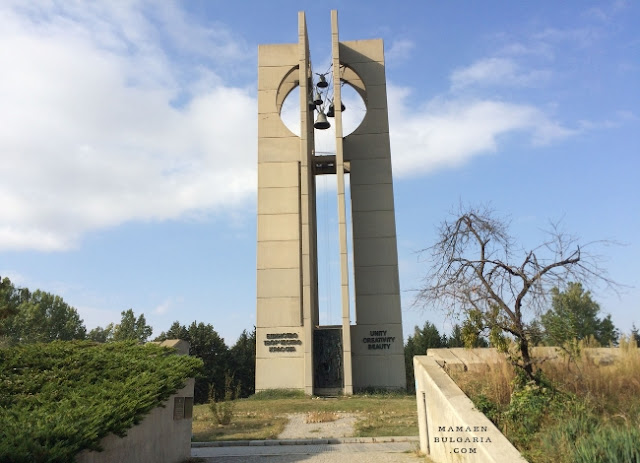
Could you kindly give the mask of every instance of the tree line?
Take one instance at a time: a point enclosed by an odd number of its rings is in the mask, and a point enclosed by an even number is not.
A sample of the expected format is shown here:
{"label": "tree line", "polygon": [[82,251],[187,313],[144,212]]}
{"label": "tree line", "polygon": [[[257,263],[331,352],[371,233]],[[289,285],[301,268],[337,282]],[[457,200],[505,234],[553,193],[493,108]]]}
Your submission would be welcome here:
{"label": "tree line", "polygon": [[215,400],[222,400],[229,388],[233,389],[233,394],[236,398],[251,396],[255,391],[255,366],[256,336],[255,327],[251,332],[243,331],[236,342],[231,348],[227,347],[223,340],[214,329],[212,325],[194,321],[188,326],[182,325],[176,320],[167,331],[162,333],[154,340],[161,341],[168,339],[180,339],[190,342],[190,355],[200,358],[204,361],[204,373],[195,380],[194,402],[203,404],[209,400],[211,390]]}
{"label": "tree line", "polygon": [[[61,340],[89,340],[102,343],[125,341],[148,342],[153,330],[142,314],[136,316],[132,308],[122,312],[120,323],[94,328],[88,332],[76,309],[68,305],[61,297],[40,290],[32,291],[17,287],[7,278],[0,278],[0,346]],[[236,397],[248,397],[255,392],[255,368],[256,332],[244,330],[234,345],[229,348],[211,324],[195,321],[187,326],[177,321],[153,340],[181,339],[190,342],[190,355],[200,358],[204,364],[203,373],[195,379],[195,403],[208,402],[211,389],[215,399],[222,399],[230,386]],[[600,306],[583,287],[581,283],[570,282],[564,290],[551,288],[551,307],[528,324],[524,324],[523,329],[531,346],[541,345],[560,346],[584,339],[604,346],[616,344],[621,332],[614,326],[610,316],[600,317]],[[485,347],[502,341],[500,337],[491,337],[492,326],[471,311],[460,325],[455,325],[450,335],[440,334],[435,325],[427,321],[422,328],[416,326],[412,335],[408,337],[404,348],[408,390],[413,390],[414,384],[412,359],[414,355],[424,355],[429,348],[458,347]],[[630,335],[640,345],[640,331],[633,325]]]}
{"label": "tree line", "polygon": [[[62,297],[43,291],[16,287],[9,278],[0,278],[0,347],[21,344],[56,341],[87,340],[102,343],[125,341],[148,342],[154,329],[147,324],[144,314],[136,315],[132,308],[121,312],[121,322],[87,330],[76,309],[65,302]],[[200,358],[204,364],[203,372],[196,377],[194,402],[205,403],[209,398],[209,389],[213,388],[216,400],[225,396],[225,385],[231,385],[237,397],[247,397],[255,392],[255,327],[252,332],[243,331],[234,346],[228,347],[212,325],[194,321],[187,327],[175,321],[166,332],[162,332],[154,341],[162,341],[168,339],[180,339],[190,342],[190,355]]]}

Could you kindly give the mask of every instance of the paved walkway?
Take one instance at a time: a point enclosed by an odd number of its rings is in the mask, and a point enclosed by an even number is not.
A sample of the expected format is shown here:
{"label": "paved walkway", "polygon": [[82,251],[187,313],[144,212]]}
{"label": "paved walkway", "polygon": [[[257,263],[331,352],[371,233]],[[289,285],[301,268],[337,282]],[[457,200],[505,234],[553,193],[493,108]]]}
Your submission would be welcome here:
{"label": "paved walkway", "polygon": [[[292,463],[296,462],[315,463],[346,462],[351,463],[419,463],[425,460],[416,456],[417,438],[396,438],[379,439],[375,442],[371,439],[354,439],[333,439],[258,441],[244,442],[239,446],[237,442],[219,446],[199,446],[207,444],[200,444],[196,447],[192,447],[192,457],[203,458],[206,462],[217,463],[256,463],[260,462],[279,463]],[[398,443],[399,439],[405,440]]]}

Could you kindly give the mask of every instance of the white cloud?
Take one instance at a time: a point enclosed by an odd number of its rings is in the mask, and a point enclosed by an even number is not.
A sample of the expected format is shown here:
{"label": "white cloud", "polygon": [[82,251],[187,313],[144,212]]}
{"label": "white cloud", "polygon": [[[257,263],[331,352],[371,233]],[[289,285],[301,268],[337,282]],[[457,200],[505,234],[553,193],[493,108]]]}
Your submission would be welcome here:
{"label": "white cloud", "polygon": [[415,47],[415,43],[412,41],[404,39],[400,39],[392,42],[388,50],[385,51],[385,60],[387,63],[392,62],[399,62],[409,60],[411,53]]}
{"label": "white cloud", "polygon": [[553,59],[555,55],[553,48],[550,44],[540,41],[535,41],[532,43],[524,43],[516,41],[511,41],[496,52],[497,55],[522,58],[532,58],[543,59],[548,61]]}
{"label": "white cloud", "polygon": [[[216,76],[215,63],[204,69],[178,65],[181,55],[170,57],[158,47],[161,33],[195,35],[203,49],[189,49],[188,53],[198,53],[210,46],[226,60],[243,46],[233,43],[228,33],[185,26],[183,18],[165,5],[158,13],[166,22],[156,25],[140,12],[144,3],[94,5],[65,3],[63,11],[46,4],[34,3],[0,10],[4,27],[0,31],[0,97],[3,103],[0,109],[0,151],[4,160],[0,168],[0,200],[4,207],[0,220],[0,249],[62,250],[74,246],[85,231],[133,220],[165,220],[204,210],[218,210],[240,202],[255,192],[255,99],[246,89],[224,86]],[[180,97],[185,101],[177,108],[171,103]],[[182,85],[189,70],[189,85]],[[180,47],[188,47],[188,37]]]}
{"label": "white cloud", "polygon": [[401,176],[416,175],[434,170],[438,168],[458,166],[478,155],[495,152],[498,146],[498,138],[509,133],[520,132],[528,136],[533,144],[543,144],[572,135],[574,132],[549,119],[541,110],[529,105],[508,103],[486,99],[469,100],[455,99],[448,100],[436,98],[423,108],[417,111],[412,111],[407,104],[410,94],[409,90],[388,85],[390,129],[394,174]]}
{"label": "white cloud", "polygon": [[160,304],[156,307],[153,309],[153,313],[157,315],[163,315],[169,312],[171,305],[170,301],[167,300]]}
{"label": "white cloud", "polygon": [[560,43],[564,42],[574,44],[579,47],[586,48],[590,46],[602,38],[605,32],[599,27],[589,27],[560,29],[549,27],[533,35],[533,39],[548,43]]}
{"label": "white cloud", "polygon": [[[73,248],[86,232],[135,220],[168,220],[233,209],[256,193],[256,100],[248,89],[226,85],[222,71],[230,61],[247,59],[246,45],[222,25],[201,28],[173,3],[151,4],[144,1],[105,4],[22,2],[0,6],[0,65],[4,71],[0,75],[0,152],[4,161],[0,164],[0,249],[53,251]],[[409,175],[462,164],[474,156],[497,150],[499,136],[515,132],[523,133],[534,143],[546,143],[572,134],[535,107],[484,98],[463,99],[458,95],[436,98],[417,110],[407,104],[408,90],[388,85],[392,147],[395,174]],[[494,85],[528,85],[543,75],[525,71],[507,58],[489,58],[452,73],[452,89]],[[356,127],[364,113],[357,98],[346,98],[345,126]],[[391,45],[390,57],[408,56],[414,44],[400,40]],[[318,150],[334,150],[331,131],[318,135]]]}
{"label": "white cloud", "polygon": [[513,59],[492,57],[480,60],[467,67],[455,70],[451,77],[452,90],[456,90],[473,86],[485,86],[489,85],[510,86],[518,86],[516,87],[537,85],[549,79],[551,72],[547,70],[532,70],[524,71]]}

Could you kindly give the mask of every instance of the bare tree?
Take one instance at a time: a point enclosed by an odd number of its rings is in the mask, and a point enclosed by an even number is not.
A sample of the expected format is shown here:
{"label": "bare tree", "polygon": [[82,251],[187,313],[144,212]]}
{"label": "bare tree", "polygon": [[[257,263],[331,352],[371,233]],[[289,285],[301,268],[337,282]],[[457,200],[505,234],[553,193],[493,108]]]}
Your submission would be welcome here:
{"label": "bare tree", "polygon": [[603,283],[609,287],[616,287],[600,266],[601,258],[588,252],[596,242],[581,245],[576,238],[560,231],[556,223],[546,234],[548,239],[535,248],[527,251],[518,245],[508,232],[508,221],[495,218],[493,211],[487,208],[461,208],[452,221],[443,221],[440,227],[438,242],[420,253],[428,256],[429,269],[415,302],[425,307],[440,307],[451,315],[463,315],[467,317],[467,327],[474,326],[479,330],[488,331],[492,344],[506,352],[508,335],[517,341],[521,358],[511,358],[514,365],[523,369],[530,378],[535,378],[530,353],[530,334],[526,314],[537,315],[547,307],[551,287],[563,288],[569,281],[588,283]]}

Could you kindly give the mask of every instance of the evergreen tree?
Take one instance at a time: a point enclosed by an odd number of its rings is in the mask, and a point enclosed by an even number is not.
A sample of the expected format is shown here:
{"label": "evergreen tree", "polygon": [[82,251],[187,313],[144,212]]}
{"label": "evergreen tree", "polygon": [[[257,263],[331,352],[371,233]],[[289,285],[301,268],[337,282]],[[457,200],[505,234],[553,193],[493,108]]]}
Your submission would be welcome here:
{"label": "evergreen tree", "polygon": [[164,341],[170,339],[177,339],[189,341],[189,333],[186,327],[182,325],[176,320],[171,326],[167,332],[163,332],[157,337],[156,337],[155,341]]}
{"label": "evergreen tree", "polygon": [[243,331],[234,345],[230,350],[230,370],[235,382],[236,386],[238,386],[240,397],[247,397],[255,393],[255,366],[256,344],[256,330],[254,326],[252,333],[248,334],[246,330]]}
{"label": "evergreen tree", "polygon": [[203,374],[195,378],[194,395],[194,402],[199,403],[207,403],[210,387],[213,386],[215,399],[223,399],[225,392],[225,376],[229,371],[229,350],[224,341],[215,330],[212,325],[194,321],[188,328],[176,321],[171,326],[167,332],[162,332],[154,341],[163,341],[169,339],[180,339],[190,342],[189,354],[203,360]]}
{"label": "evergreen tree", "polygon": [[635,324],[636,323],[632,324],[631,337],[631,341],[635,341],[638,347],[640,347],[640,333],[638,329],[635,325]]}
{"label": "evergreen tree", "polygon": [[21,291],[15,287],[9,278],[0,278],[0,321],[13,316],[18,313],[18,306],[21,301]]}
{"label": "evergreen tree", "polygon": [[146,324],[146,319],[142,313],[136,320],[135,314],[131,308],[126,311],[121,312],[122,318],[120,323],[114,326],[112,341],[128,341],[132,340],[142,343],[146,342],[153,330],[152,327]]}
{"label": "evergreen tree", "polygon": [[617,343],[618,331],[613,324],[609,314],[604,319],[597,318],[601,308],[591,297],[591,293],[584,290],[580,283],[569,283],[565,291],[561,291],[557,288],[552,288],[552,308],[541,316],[541,323],[545,330],[544,337],[546,344],[560,346],[567,342],[584,339],[592,335],[602,346]]}
{"label": "evergreen tree", "polygon": [[437,348],[446,347],[447,341],[445,336],[441,336],[435,325],[427,321],[421,330],[418,326],[415,326],[413,336],[409,336],[404,348],[407,388],[408,391],[415,391],[415,382],[413,366],[413,357],[416,355],[426,355],[428,348]]}
{"label": "evergreen tree", "polygon": [[111,322],[105,329],[99,326],[93,329],[88,333],[87,338],[95,342],[103,343],[112,341],[113,337],[113,330],[114,326]]}
{"label": "evergreen tree", "polygon": [[195,403],[206,403],[208,400],[209,388],[213,384],[216,399],[223,399],[225,392],[225,375],[228,370],[229,352],[224,340],[220,337],[211,324],[197,323],[195,321],[188,327],[188,331],[190,346],[190,355],[196,356],[203,360],[204,364],[204,373],[202,378],[196,378],[194,397]]}
{"label": "evergreen tree", "polygon": [[465,347],[464,339],[463,336],[462,329],[459,324],[455,324],[452,330],[451,334],[447,339],[446,343],[446,347],[453,348],[461,347]]}

